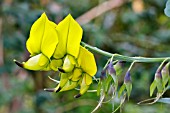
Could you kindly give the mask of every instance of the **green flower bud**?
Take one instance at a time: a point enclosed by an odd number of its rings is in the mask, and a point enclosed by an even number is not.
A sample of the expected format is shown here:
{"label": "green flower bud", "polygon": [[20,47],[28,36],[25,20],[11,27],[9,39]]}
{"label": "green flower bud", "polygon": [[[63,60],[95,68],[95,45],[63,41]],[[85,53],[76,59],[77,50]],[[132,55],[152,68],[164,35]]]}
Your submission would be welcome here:
{"label": "green flower bud", "polygon": [[126,73],[125,77],[124,78],[124,84],[125,84],[128,95],[128,99],[131,93],[132,87],[132,83],[130,73],[129,69]]}
{"label": "green flower bud", "polygon": [[162,93],[163,89],[162,78],[161,69],[160,71],[159,67],[155,74],[155,78],[156,84],[158,91],[158,93]]}
{"label": "green flower bud", "polygon": [[118,76],[122,73],[124,64],[125,64],[125,61],[118,61],[114,66],[115,72],[116,70],[116,75]]}
{"label": "green flower bud", "polygon": [[163,87],[165,88],[166,84],[168,83],[169,77],[170,76],[169,73],[169,68],[170,62],[166,64],[163,68],[161,72],[162,76]]}

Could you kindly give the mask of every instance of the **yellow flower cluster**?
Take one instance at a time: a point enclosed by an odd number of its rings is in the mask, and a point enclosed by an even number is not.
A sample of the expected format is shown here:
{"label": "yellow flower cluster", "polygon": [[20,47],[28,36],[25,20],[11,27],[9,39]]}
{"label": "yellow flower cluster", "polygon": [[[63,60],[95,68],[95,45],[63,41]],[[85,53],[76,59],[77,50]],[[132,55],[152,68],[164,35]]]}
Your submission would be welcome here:
{"label": "yellow flower cluster", "polygon": [[15,63],[21,67],[22,67],[29,70],[43,70],[47,71],[49,70],[60,71],[60,82],[56,88],[52,89],[46,89],[47,91],[58,92],[65,91],[73,89],[79,85],[80,85],[80,90],[79,94],[75,96],[76,98],[81,96],[82,95],[87,91],[89,87],[92,82],[92,78],[96,73],[97,69],[95,60],[93,54],[83,47],[80,44],[82,37],[83,31],[79,24],[74,20],[70,14],[63,20],[57,25],[49,20],[48,19],[45,13],[43,13],[40,18],[35,21],[35,22],[32,26],[30,32],[30,36],[26,43],[26,46],[31,55],[30,54],[31,57],[28,61],[20,63],[19,62],[15,60]]}

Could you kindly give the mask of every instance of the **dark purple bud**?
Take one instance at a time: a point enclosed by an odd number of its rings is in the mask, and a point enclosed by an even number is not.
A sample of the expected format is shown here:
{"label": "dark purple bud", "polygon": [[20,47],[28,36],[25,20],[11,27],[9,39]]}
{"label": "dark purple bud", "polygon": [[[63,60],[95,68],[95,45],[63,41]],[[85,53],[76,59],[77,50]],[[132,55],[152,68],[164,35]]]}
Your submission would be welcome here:
{"label": "dark purple bud", "polygon": [[169,77],[169,67],[170,63],[168,63],[163,67],[162,72],[162,76],[163,76],[166,75],[164,76],[168,75]]}
{"label": "dark purple bud", "polygon": [[127,71],[125,76],[124,79],[125,84],[126,83],[131,82],[131,78],[130,71]]}
{"label": "dark purple bud", "polygon": [[162,79],[161,69],[158,68],[155,74],[155,79]]}
{"label": "dark purple bud", "polygon": [[155,74],[157,73],[161,73],[161,71],[165,66],[168,62],[164,62],[160,67],[159,66]]}
{"label": "dark purple bud", "polygon": [[103,70],[102,70],[101,74],[100,79],[103,80],[106,78],[106,69],[105,69]]}
{"label": "dark purple bud", "polygon": [[107,70],[110,75],[116,75],[116,72],[113,66],[112,62],[110,62],[107,67]]}

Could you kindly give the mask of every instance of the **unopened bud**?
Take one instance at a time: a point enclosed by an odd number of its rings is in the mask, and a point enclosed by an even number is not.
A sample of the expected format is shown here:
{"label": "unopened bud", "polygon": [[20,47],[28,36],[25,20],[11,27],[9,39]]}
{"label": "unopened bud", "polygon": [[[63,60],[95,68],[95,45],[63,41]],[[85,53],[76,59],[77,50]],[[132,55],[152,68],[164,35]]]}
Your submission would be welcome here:
{"label": "unopened bud", "polygon": [[125,84],[126,83],[131,82],[131,80],[130,71],[127,71],[125,76],[124,79]]}
{"label": "unopened bud", "polygon": [[157,69],[156,73],[155,74],[155,79],[162,79],[161,69]]}
{"label": "unopened bud", "polygon": [[162,93],[163,89],[162,78],[161,69],[158,68],[155,74],[155,78],[156,84],[158,91],[158,93]]}
{"label": "unopened bud", "polygon": [[108,73],[108,74],[112,75],[116,75],[116,72],[112,64],[112,62],[110,62],[107,67]]}
{"label": "unopened bud", "polygon": [[161,72],[162,76],[162,77],[163,86],[165,87],[165,86],[168,82],[170,74],[169,76],[169,68],[170,62],[166,64],[163,68]]}
{"label": "unopened bud", "polygon": [[100,79],[103,80],[106,78],[106,69],[105,69],[103,70],[102,70],[101,74]]}
{"label": "unopened bud", "polygon": [[116,70],[116,75],[118,76],[122,73],[124,64],[125,64],[125,61],[118,61],[114,66],[115,72]]}
{"label": "unopened bud", "polygon": [[132,84],[131,79],[130,72],[129,69],[126,73],[125,77],[124,78],[124,84],[125,84],[128,95],[128,99],[131,93],[132,88]]}
{"label": "unopened bud", "polygon": [[49,63],[49,59],[44,55],[42,53],[37,55],[36,55],[30,58],[25,62],[23,62],[21,63],[15,60],[14,61],[17,65],[23,68],[30,70],[42,70],[47,67]]}

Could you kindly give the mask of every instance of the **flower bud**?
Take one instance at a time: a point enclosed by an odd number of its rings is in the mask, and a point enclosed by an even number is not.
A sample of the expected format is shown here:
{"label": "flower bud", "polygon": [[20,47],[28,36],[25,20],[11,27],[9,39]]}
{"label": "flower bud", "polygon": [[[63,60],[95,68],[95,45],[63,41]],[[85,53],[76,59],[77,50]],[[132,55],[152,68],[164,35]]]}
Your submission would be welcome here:
{"label": "flower bud", "polygon": [[129,69],[126,73],[125,77],[124,78],[124,84],[125,84],[128,95],[128,98],[130,96],[132,88],[132,84],[131,79],[130,72]]}
{"label": "flower bud", "polygon": [[[64,60],[63,67],[62,68],[63,72],[71,72],[74,68],[75,63],[76,64],[74,57],[70,55],[67,55]],[[59,72],[61,70],[59,67]]]}
{"label": "flower bud", "polygon": [[161,69],[158,68],[155,74],[155,79],[162,79]]}
{"label": "flower bud", "polygon": [[116,76],[116,72],[113,65],[112,66],[112,62],[111,62],[107,65],[107,69],[108,73],[114,81],[115,85],[116,88],[118,85],[118,77]]}
{"label": "flower bud", "polygon": [[161,72],[162,76],[163,87],[165,87],[165,86],[168,82],[170,74],[169,76],[169,66],[170,62],[166,64],[163,68]]}
{"label": "flower bud", "polygon": [[161,69],[158,68],[155,74],[155,78],[156,84],[158,91],[158,93],[161,93],[163,90],[162,78]]}
{"label": "flower bud", "polygon": [[125,84],[126,83],[131,82],[131,80],[130,71],[127,71],[125,76],[124,79]]}
{"label": "flower bud", "polygon": [[44,55],[43,54],[39,54],[37,55],[36,55],[32,57],[29,59],[27,60],[29,61],[23,62],[21,63],[15,60],[14,61],[17,65],[23,68],[30,70],[42,70],[46,68],[49,63],[49,59]]}
{"label": "flower bud", "polygon": [[116,75],[118,76],[122,73],[123,69],[122,69],[125,63],[125,61],[118,61],[114,66],[115,72],[116,70]]}
{"label": "flower bud", "polygon": [[106,78],[106,69],[105,69],[103,70],[102,70],[101,74],[100,79],[103,80]]}
{"label": "flower bud", "polygon": [[107,66],[108,74],[112,75],[116,75],[116,72],[112,64],[112,62],[110,62]]}

